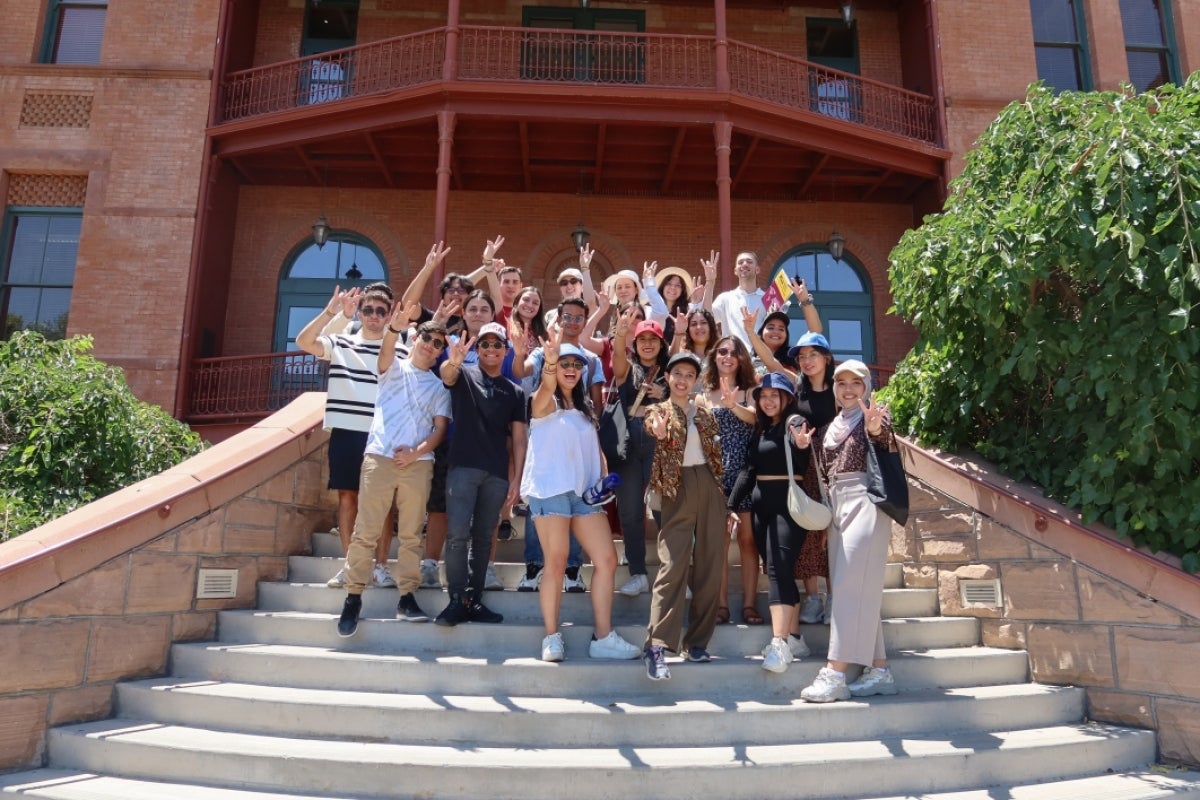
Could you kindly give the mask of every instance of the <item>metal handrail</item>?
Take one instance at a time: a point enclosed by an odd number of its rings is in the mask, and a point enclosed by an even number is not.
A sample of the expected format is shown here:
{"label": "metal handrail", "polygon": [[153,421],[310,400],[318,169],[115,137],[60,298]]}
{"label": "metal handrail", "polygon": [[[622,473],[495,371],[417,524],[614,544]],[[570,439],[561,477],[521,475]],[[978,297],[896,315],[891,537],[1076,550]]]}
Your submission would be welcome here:
{"label": "metal handrail", "polygon": [[263,418],[285,406],[305,391],[325,391],[329,364],[301,351],[290,351],[254,355],[204,358],[193,361],[190,404],[187,416],[189,422],[197,422],[236,419]]}

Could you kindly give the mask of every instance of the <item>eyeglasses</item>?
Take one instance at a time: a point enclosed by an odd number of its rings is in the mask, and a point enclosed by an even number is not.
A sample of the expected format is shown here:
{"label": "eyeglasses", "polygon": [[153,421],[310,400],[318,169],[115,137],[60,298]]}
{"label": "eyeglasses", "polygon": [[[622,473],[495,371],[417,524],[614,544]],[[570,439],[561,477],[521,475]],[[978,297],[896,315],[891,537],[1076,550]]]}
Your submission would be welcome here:
{"label": "eyeglasses", "polygon": [[801,353],[796,356],[796,361],[816,361],[821,360],[825,357],[819,353],[811,353],[805,354]]}
{"label": "eyeglasses", "polygon": [[486,340],[478,343],[477,348],[480,350],[488,350],[493,349],[498,350],[502,350],[506,349],[506,343],[498,341]]}
{"label": "eyeglasses", "polygon": [[585,322],[586,318],[584,315],[573,315],[563,314],[559,316],[561,321],[567,323],[575,323],[577,324]]}
{"label": "eyeglasses", "polygon": [[359,311],[360,316],[367,317],[373,316],[382,318],[387,316],[389,312],[388,308],[382,307],[363,306]]}
{"label": "eyeglasses", "polygon": [[723,347],[716,350],[716,355],[724,357],[736,356],[736,350],[733,348],[727,348]]}
{"label": "eyeglasses", "polygon": [[579,371],[584,368],[584,363],[578,359],[570,358],[565,359],[559,359],[558,366],[565,370]]}
{"label": "eyeglasses", "polygon": [[464,295],[468,293],[466,288],[460,285],[455,285],[448,287],[445,291],[446,294],[462,294]]}
{"label": "eyeglasses", "polygon": [[431,345],[436,350],[441,350],[445,348],[447,344],[446,340],[435,336],[428,332],[423,332],[419,334],[421,341]]}
{"label": "eyeglasses", "polygon": [[561,287],[577,284],[581,284],[583,282],[579,279],[575,278],[569,278],[558,281],[558,285]]}

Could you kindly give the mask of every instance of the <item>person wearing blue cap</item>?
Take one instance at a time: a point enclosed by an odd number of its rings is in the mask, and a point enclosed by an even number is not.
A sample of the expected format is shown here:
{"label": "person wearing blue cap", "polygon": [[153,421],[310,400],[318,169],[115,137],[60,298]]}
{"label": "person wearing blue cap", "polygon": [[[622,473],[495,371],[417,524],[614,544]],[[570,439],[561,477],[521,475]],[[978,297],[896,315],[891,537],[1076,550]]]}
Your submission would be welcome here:
{"label": "person wearing blue cap", "polygon": [[[754,533],[758,550],[765,562],[769,581],[768,599],[773,638],[763,652],[762,668],[781,674],[794,659],[807,654],[808,649],[802,641],[792,642],[787,641],[798,609],[799,595],[794,578],[795,563],[808,533],[797,525],[788,512],[788,496],[791,476],[803,476],[809,466],[809,452],[798,448],[786,432],[789,425],[803,422],[795,407],[796,390],[790,377],[779,371],[764,376],[760,385],[752,390],[757,420],[747,451],[746,463],[728,499],[730,521],[736,519],[736,510],[744,497],[751,494]],[[789,475],[789,454],[785,448],[791,448],[790,458],[792,471]]]}
{"label": "person wearing blue cap", "polygon": [[[834,359],[828,339],[819,333],[809,331],[802,335],[787,354],[797,366],[799,377],[797,384],[797,407],[802,416],[815,428],[820,428],[832,422],[837,413],[832,390]],[[803,583],[806,596],[799,615],[798,623],[812,624],[829,621],[833,593],[828,594],[822,604],[819,579],[824,578],[829,585],[829,563],[826,530],[808,537],[797,561],[795,577]],[[809,471],[806,475],[805,489],[813,498],[820,495],[815,479],[815,473]],[[798,628],[792,632],[799,636]]]}
{"label": "person wearing blue cap", "polygon": [[[727,544],[722,483],[723,467],[719,428],[705,397],[692,394],[701,370],[700,358],[687,351],[672,356],[667,363],[668,399],[647,408],[644,428],[656,442],[648,487],[661,495],[661,525],[656,542],[661,565],[653,586],[651,610],[643,656],[650,679],[663,680],[671,677],[665,661],[665,651],[679,649],[688,661],[703,662],[711,661],[707,648],[717,622],[722,574]],[[693,594],[689,605],[685,594],[690,582]],[[686,609],[688,625],[685,635],[681,631]]]}
{"label": "person wearing blue cap", "polygon": [[595,631],[588,650],[592,658],[628,659],[637,658],[641,650],[621,637],[612,627],[611,618],[617,557],[603,506],[587,504],[582,497],[606,472],[593,415],[582,385],[587,356],[578,345],[563,342],[564,332],[557,328],[543,344],[544,363],[541,369],[541,381],[530,401],[529,439],[521,484],[521,496],[525,498],[544,553],[544,574],[538,590],[545,631],[541,654],[543,661],[557,662],[565,659],[565,643],[559,628],[562,583],[567,563],[569,534],[573,533],[593,562],[592,603]]}

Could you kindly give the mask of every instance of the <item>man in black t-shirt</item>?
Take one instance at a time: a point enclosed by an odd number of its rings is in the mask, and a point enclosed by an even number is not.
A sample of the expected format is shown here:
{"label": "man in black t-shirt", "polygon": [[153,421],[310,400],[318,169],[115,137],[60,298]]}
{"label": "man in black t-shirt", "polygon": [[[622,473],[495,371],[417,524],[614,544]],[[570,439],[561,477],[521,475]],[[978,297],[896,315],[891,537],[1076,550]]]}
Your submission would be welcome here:
{"label": "man in black t-shirt", "polygon": [[[500,372],[508,349],[505,329],[496,322],[483,325],[477,337],[452,344],[439,372],[444,384],[450,391],[455,430],[449,449],[449,472],[447,478],[447,541],[443,552],[450,602],[435,621],[438,625],[453,626],[464,621],[499,623],[503,617],[487,608],[481,601],[493,534],[503,504],[516,502],[526,445],[524,397],[519,387]],[[477,348],[478,365],[462,364],[471,347]],[[512,442],[511,473],[508,447],[509,437]]]}

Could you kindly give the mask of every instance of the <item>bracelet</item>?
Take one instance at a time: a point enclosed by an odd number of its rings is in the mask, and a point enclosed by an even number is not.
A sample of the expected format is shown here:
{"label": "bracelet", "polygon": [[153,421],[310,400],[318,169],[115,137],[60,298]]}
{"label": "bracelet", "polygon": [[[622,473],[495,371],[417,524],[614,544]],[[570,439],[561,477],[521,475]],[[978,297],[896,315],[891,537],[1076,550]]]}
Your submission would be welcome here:
{"label": "bracelet", "polygon": [[449,361],[446,361],[448,365],[455,369],[459,369],[461,368],[461,364]]}
{"label": "bracelet", "polygon": [[544,362],[544,367],[547,366],[552,367],[552,368],[557,366],[557,359],[556,361],[552,363],[548,362]]}
{"label": "bracelet", "polygon": [[329,315],[331,317],[335,317],[337,314],[337,312],[332,312],[327,309],[326,309],[321,312],[325,315]]}
{"label": "bracelet", "polygon": [[402,331],[396,329],[391,326],[390,322],[387,327],[390,332],[398,336],[402,334]]}
{"label": "bracelet", "polygon": [[542,368],[542,372],[548,374],[553,374],[557,372],[556,367],[544,367]]}
{"label": "bracelet", "polygon": [[812,306],[816,303],[811,295],[807,299],[800,301],[799,305],[802,307],[807,306]]}

